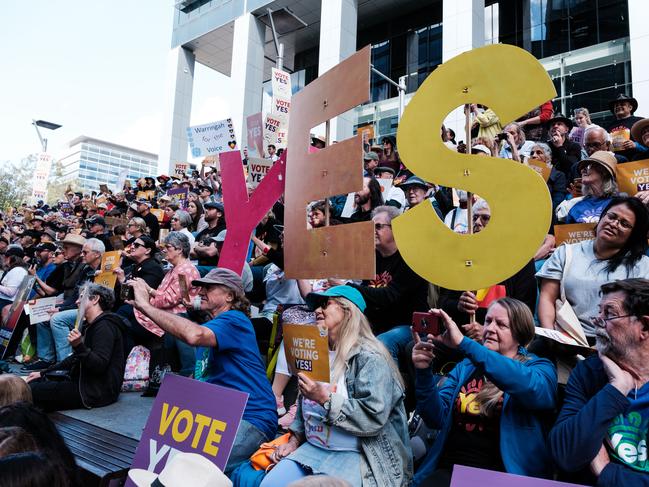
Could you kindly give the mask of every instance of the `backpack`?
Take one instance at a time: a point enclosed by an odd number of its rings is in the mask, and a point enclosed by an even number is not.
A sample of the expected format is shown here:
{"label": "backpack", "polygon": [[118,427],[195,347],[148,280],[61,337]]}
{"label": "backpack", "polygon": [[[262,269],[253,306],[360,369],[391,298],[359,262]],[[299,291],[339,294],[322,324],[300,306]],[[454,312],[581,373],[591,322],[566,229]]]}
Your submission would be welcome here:
{"label": "backpack", "polygon": [[135,346],[129,353],[126,363],[124,376],[121,390],[124,392],[141,391],[148,387],[149,377],[150,350],[142,346]]}

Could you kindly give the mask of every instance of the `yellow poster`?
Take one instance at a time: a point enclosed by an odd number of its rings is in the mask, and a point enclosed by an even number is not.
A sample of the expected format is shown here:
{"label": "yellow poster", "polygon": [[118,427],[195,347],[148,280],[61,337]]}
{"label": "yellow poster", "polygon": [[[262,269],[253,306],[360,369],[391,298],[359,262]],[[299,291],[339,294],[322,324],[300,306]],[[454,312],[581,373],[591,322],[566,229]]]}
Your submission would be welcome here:
{"label": "yellow poster", "polygon": [[119,266],[121,251],[117,251],[105,252],[102,258],[100,270],[101,272],[95,277],[94,282],[103,286],[113,289],[115,286],[117,277],[112,271]]}
{"label": "yellow poster", "polygon": [[649,190],[649,159],[639,161],[626,163],[617,165],[617,180],[620,191],[626,193],[630,196],[635,196],[638,192]]}
{"label": "yellow poster", "polygon": [[590,240],[595,238],[595,231],[596,223],[578,223],[576,224],[555,225],[554,230],[556,242],[555,245],[558,246],[564,243],[571,244],[586,240]]}
{"label": "yellow poster", "polygon": [[312,380],[328,383],[330,382],[330,373],[328,339],[326,330],[321,330],[319,326],[311,325],[285,324],[282,326],[283,332],[285,352],[289,369],[294,376],[299,372],[303,372]]}
{"label": "yellow poster", "polygon": [[529,160],[528,163],[529,167],[537,172],[543,179],[547,183],[551,173],[551,167],[549,167],[544,163],[539,161],[533,160]]}

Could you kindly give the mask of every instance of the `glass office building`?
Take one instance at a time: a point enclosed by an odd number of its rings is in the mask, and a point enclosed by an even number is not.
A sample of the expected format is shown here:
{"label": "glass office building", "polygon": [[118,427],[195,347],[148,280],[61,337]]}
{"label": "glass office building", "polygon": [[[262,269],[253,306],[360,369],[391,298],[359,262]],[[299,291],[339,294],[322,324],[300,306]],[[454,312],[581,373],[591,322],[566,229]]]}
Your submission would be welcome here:
{"label": "glass office building", "polygon": [[[295,92],[360,48],[371,44],[373,66],[395,82],[404,76],[407,88],[406,103],[436,67],[462,52],[488,44],[501,43],[519,46],[534,55],[546,69],[556,87],[555,110],[570,116],[575,108],[588,107],[594,123],[605,124],[611,117],[607,103],[623,92],[638,99],[640,116],[649,113],[649,90],[637,88],[649,84],[649,65],[643,57],[649,50],[649,25],[646,21],[647,0],[245,0],[182,0],[176,3],[172,39],[172,60],[169,97],[174,101],[165,121],[167,136],[163,138],[160,154],[163,161],[184,160],[188,150],[182,132],[188,123],[195,61],[218,71],[232,78],[232,115],[238,133],[245,133],[245,117],[268,107],[270,70],[277,58],[267,10],[273,11],[280,42],[284,44],[283,68],[292,73]],[[395,135],[398,124],[397,88],[373,73],[371,83],[370,102],[343,116],[347,125],[332,128],[333,138],[340,140],[350,136],[357,127],[372,123],[378,136]],[[450,114],[445,123],[461,131],[461,116]]]}
{"label": "glass office building", "polygon": [[98,190],[101,184],[107,184],[112,191],[122,171],[127,170],[127,179],[132,181],[147,176],[157,177],[158,173],[158,157],[154,154],[89,137],[81,136],[71,141],[65,154],[59,158],[62,168],[62,181],[76,181],[80,190],[85,193]]}

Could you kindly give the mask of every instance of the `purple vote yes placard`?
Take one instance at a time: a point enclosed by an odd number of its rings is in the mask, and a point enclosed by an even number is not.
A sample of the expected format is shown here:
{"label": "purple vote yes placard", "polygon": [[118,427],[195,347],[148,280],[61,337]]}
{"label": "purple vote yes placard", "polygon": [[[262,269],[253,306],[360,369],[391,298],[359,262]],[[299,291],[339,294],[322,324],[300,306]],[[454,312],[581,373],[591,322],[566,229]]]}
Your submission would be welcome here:
{"label": "purple vote yes placard", "polygon": [[[149,416],[137,449],[131,468],[148,470],[159,474],[169,460],[178,452],[199,453],[223,470],[227,463],[248,398],[248,394],[231,389],[171,374],[166,374]],[[127,479],[126,486],[136,487],[131,480]]]}
{"label": "purple vote yes placard", "polygon": [[537,478],[517,475],[458,465],[454,465],[450,487],[474,487],[478,486],[501,487],[585,487],[577,484],[560,482]]}

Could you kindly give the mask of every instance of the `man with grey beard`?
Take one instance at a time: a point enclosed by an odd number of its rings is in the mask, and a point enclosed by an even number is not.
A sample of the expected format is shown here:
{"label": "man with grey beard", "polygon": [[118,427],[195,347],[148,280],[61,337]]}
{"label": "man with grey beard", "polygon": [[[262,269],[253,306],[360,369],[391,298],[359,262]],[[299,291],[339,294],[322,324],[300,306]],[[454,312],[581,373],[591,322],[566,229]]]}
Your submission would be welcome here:
{"label": "man with grey beard", "polygon": [[564,405],[550,436],[550,448],[556,463],[566,472],[571,472],[570,481],[596,486],[649,486],[649,462],[646,443],[649,429],[649,280],[634,278],[607,283],[601,287],[602,297],[599,306],[599,316],[592,319],[598,327],[596,331],[598,353],[581,362],[573,371],[566,387]]}

